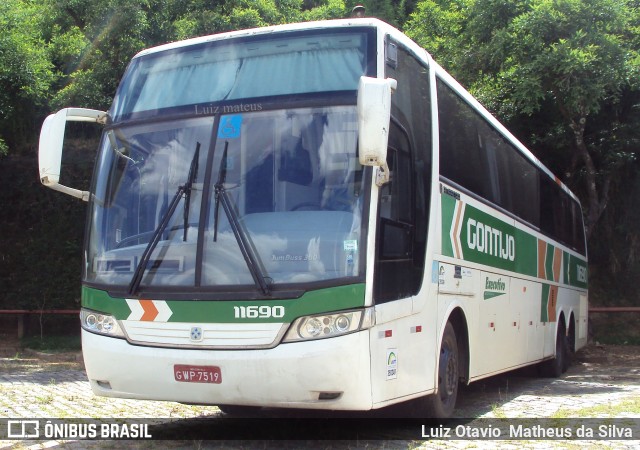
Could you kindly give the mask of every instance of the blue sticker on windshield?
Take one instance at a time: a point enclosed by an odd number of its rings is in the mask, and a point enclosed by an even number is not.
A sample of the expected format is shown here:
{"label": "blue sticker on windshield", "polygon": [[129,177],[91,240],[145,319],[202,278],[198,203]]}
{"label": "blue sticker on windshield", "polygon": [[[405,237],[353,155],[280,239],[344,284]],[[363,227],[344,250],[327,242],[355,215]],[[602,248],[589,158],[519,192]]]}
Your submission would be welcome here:
{"label": "blue sticker on windshield", "polygon": [[218,138],[225,139],[231,139],[239,137],[241,132],[242,115],[232,115],[228,116],[223,116],[220,123],[218,133]]}

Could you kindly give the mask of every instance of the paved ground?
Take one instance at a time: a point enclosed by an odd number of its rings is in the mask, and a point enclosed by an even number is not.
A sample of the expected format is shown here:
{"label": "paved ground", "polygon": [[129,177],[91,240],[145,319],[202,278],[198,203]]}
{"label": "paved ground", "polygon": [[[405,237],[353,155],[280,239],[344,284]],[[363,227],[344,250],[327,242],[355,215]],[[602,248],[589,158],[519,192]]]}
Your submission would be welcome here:
{"label": "paved ground", "polygon": [[[502,421],[502,428],[508,427],[508,422],[519,424],[513,418],[613,417],[620,418],[633,418],[635,440],[551,441],[547,440],[489,441],[407,439],[400,435],[391,435],[389,440],[338,442],[333,441],[288,443],[263,441],[230,441],[220,442],[198,441],[163,441],[161,446],[175,448],[271,448],[309,446],[316,448],[504,448],[627,448],[640,448],[638,424],[640,417],[640,347],[591,346],[578,354],[576,362],[562,378],[553,380],[534,377],[532,373],[523,371],[490,378],[465,388],[457,409],[457,417],[477,419],[467,423],[484,423],[483,418],[509,419]],[[209,426],[213,423],[219,423],[220,412],[216,407],[190,406],[174,403],[108,399],[94,396],[90,389],[78,354],[67,354],[53,358],[32,353],[28,355],[14,355],[0,358],[0,420],[22,418],[166,418],[168,422],[192,426]],[[157,441],[0,441],[0,448],[24,449],[55,448],[152,448],[159,445]]]}

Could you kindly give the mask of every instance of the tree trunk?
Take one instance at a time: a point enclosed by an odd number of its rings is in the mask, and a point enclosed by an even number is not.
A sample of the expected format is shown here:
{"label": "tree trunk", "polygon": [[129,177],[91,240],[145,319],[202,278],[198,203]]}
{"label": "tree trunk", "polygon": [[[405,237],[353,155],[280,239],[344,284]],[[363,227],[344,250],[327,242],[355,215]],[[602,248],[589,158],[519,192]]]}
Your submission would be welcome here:
{"label": "tree trunk", "polygon": [[574,133],[575,147],[578,155],[585,165],[586,189],[588,202],[585,220],[585,226],[587,239],[588,241],[594,229],[596,224],[607,206],[610,181],[610,176],[607,176],[601,188],[601,192],[598,192],[597,177],[598,173],[593,160],[590,154],[584,139],[584,134],[586,122],[586,117],[582,116],[577,120],[570,120],[570,127]]}

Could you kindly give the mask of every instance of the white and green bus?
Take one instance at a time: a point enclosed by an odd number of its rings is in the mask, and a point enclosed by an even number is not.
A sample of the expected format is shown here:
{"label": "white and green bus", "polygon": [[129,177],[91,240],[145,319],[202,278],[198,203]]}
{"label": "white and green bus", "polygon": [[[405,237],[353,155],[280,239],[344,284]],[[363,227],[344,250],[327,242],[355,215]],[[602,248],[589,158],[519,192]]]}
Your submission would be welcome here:
{"label": "white and green bus", "polygon": [[[87,375],[96,395],[218,405],[224,412],[269,407],[341,410],[371,410],[406,401],[424,414],[447,418],[453,410],[460,385],[538,362],[552,376],[565,372],[572,352],[587,343],[587,262],[580,204],[574,195],[420,47],[391,26],[374,19],[348,19],[268,27],[203,37],[144,50],[132,59],[108,112],[74,108],[63,109],[45,120],[40,137],[40,177],[44,185],[89,201],[82,281],[82,343]],[[104,126],[91,189],[85,192],[60,184],[61,157],[66,121],[94,121]]]}

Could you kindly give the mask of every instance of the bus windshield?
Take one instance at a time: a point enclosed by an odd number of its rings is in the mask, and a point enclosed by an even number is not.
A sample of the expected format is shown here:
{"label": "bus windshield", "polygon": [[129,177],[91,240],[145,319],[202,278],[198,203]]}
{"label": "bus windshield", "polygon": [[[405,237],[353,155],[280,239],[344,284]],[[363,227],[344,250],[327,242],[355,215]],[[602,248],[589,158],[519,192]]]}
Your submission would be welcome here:
{"label": "bus windshield", "polygon": [[[146,249],[150,249],[149,259],[140,274],[141,292],[161,286],[164,290],[184,291],[186,287],[225,291],[220,287],[256,289],[263,282],[269,286],[309,283],[362,276],[363,270],[360,263],[364,240],[362,222],[365,185],[357,155],[357,114],[354,106],[285,109],[160,121],[156,120],[108,127],[104,134],[92,198],[86,274],[86,281],[110,286],[112,290],[129,286]],[[149,243],[155,234],[158,241],[152,248]]]}
{"label": "bus windshield", "polygon": [[[262,36],[258,38],[208,43],[143,55],[135,58],[125,75],[114,101],[110,113],[114,122],[156,114],[160,111],[180,113],[201,113],[215,110],[215,105],[221,102],[237,102],[241,100],[297,94],[355,91],[358,85],[359,77],[366,72],[368,32],[355,32],[351,29],[347,31],[292,33]],[[245,106],[244,111],[255,110]]]}

